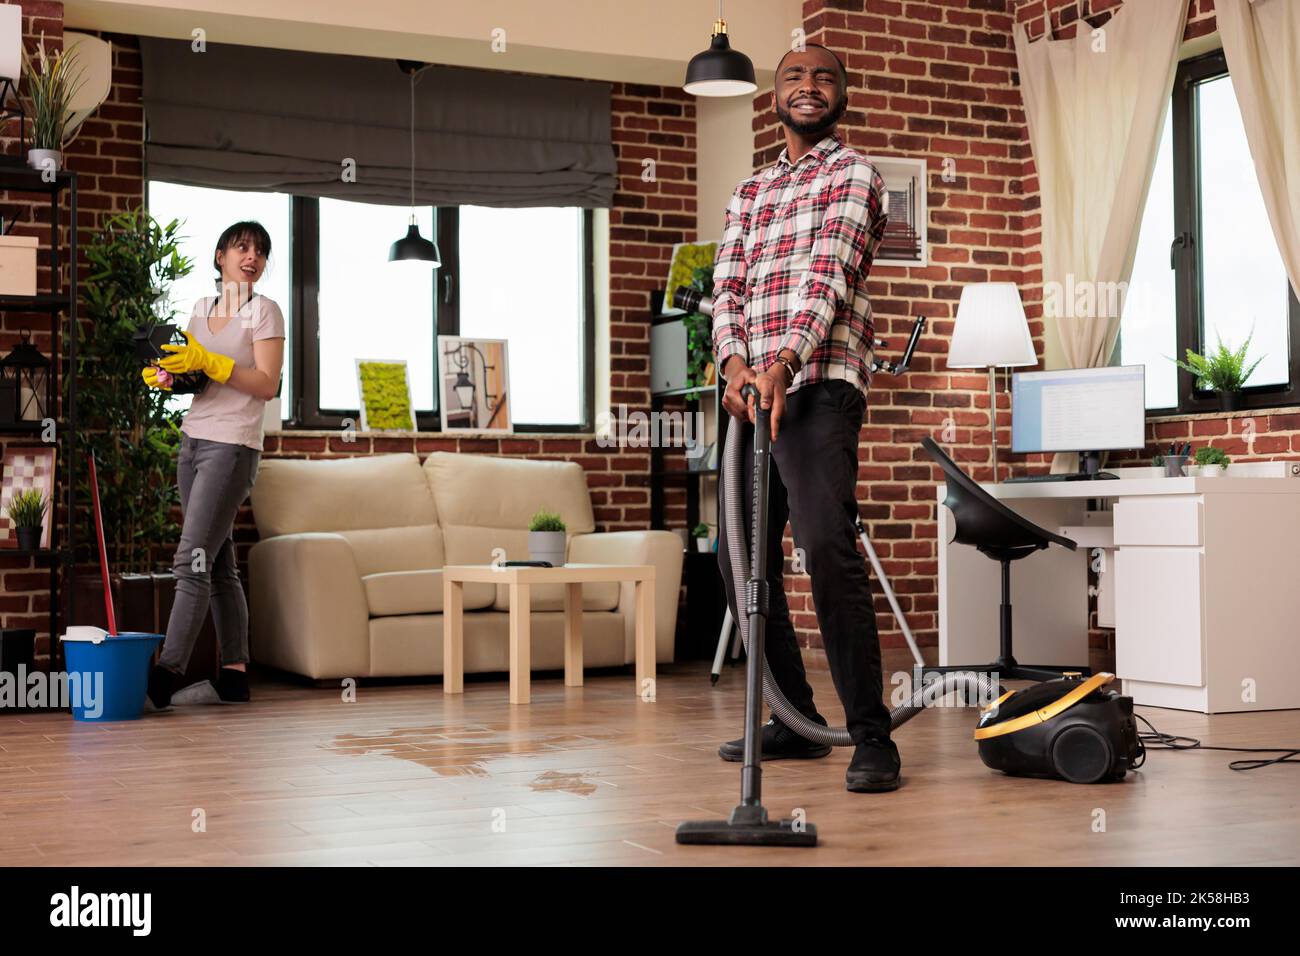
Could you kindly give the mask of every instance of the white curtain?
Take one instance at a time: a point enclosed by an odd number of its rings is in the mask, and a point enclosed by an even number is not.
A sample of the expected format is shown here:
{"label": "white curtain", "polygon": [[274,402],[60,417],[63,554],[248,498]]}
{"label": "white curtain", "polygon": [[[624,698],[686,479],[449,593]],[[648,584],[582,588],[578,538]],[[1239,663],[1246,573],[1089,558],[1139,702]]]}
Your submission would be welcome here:
{"label": "white curtain", "polygon": [[1247,141],[1272,229],[1293,289],[1300,295],[1300,3],[1295,0],[1216,0],[1216,19],[1233,88],[1242,115]]}
{"label": "white curtain", "polygon": [[1108,295],[1092,295],[1093,308],[1054,308],[1054,303],[1064,304],[1064,296],[1049,295],[1049,289],[1068,291],[1082,286],[1094,290],[1124,287],[1131,276],[1140,223],[1171,92],[1188,10],[1188,0],[1127,0],[1096,33],[1081,21],[1074,38],[1029,40],[1025,24],[1016,24],[1013,33],[1031,146],[1039,181],[1046,336],[1045,367],[1099,367],[1109,363],[1118,335],[1120,309],[1107,309]]}

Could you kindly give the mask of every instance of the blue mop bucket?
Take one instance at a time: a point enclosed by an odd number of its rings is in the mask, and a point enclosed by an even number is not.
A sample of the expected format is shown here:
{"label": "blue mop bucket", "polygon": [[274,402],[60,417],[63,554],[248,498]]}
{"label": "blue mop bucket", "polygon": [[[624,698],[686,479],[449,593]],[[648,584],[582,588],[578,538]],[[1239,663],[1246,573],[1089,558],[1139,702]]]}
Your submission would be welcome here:
{"label": "blue mop bucket", "polygon": [[[151,659],[164,635],[139,632],[123,632],[96,642],[87,638],[63,637],[73,718],[77,721],[94,722],[131,720],[138,719],[143,711]],[[74,674],[77,691],[73,694]]]}

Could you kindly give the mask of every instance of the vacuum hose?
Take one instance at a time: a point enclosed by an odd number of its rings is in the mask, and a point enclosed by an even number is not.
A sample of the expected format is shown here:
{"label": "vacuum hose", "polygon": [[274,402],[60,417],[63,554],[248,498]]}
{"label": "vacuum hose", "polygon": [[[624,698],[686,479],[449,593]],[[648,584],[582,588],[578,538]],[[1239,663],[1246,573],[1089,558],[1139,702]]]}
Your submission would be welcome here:
{"label": "vacuum hose", "polygon": [[[743,423],[735,421],[727,431],[723,456],[722,501],[727,527],[726,544],[730,559],[734,589],[739,605],[741,596],[746,594],[751,570],[750,555],[746,544],[742,489],[743,463]],[[891,726],[896,728],[913,717],[926,707],[959,690],[978,695],[975,699],[991,702],[1001,696],[1001,687],[990,675],[974,672],[950,672],[930,683],[917,687],[906,701],[891,710]],[[809,741],[830,746],[851,746],[853,742],[846,727],[831,728],[810,720],[789,703],[772,676],[768,662],[763,660],[763,698],[772,712],[781,722]],[[765,480],[767,463],[762,457],[767,455],[766,443],[756,438],[752,502],[756,508],[767,496],[760,494],[760,483]],[[736,618],[747,653],[750,645],[748,615],[738,606]],[[768,412],[758,407],[756,428],[765,436],[768,430]],[[757,389],[747,384],[744,394],[753,396],[758,405]],[[755,513],[753,525],[759,524]]]}

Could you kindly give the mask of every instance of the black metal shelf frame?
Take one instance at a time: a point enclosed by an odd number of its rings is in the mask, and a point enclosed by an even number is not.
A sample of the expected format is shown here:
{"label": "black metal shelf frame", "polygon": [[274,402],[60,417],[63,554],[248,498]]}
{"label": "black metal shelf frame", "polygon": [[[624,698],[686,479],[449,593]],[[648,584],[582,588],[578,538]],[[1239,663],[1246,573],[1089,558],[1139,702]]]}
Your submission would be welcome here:
{"label": "black metal shelf frame", "polygon": [[[0,295],[0,312],[48,313],[50,318],[50,348],[51,368],[47,380],[46,408],[55,418],[56,471],[53,501],[65,500],[67,528],[66,541],[61,541],[58,507],[51,506],[51,546],[33,551],[10,550],[3,553],[30,556],[38,562],[48,560],[50,567],[49,629],[51,670],[62,668],[62,654],[58,638],[59,624],[75,617],[75,590],[71,581],[75,553],[76,473],[72,456],[77,423],[76,404],[78,273],[78,225],[77,173],[62,170],[52,178],[23,166],[0,162],[0,192],[8,197],[16,193],[49,195],[50,263],[50,291],[32,296]],[[66,252],[69,275],[66,289],[63,285],[64,248],[60,241],[61,199],[66,192],[68,237]],[[43,423],[33,423],[34,427],[5,429],[4,435],[39,434]],[[66,400],[60,410],[60,376],[65,358],[68,377]],[[60,597],[62,576],[67,605],[65,613]],[[61,324],[63,315],[68,318],[66,341]],[[63,489],[58,487],[62,475]]]}

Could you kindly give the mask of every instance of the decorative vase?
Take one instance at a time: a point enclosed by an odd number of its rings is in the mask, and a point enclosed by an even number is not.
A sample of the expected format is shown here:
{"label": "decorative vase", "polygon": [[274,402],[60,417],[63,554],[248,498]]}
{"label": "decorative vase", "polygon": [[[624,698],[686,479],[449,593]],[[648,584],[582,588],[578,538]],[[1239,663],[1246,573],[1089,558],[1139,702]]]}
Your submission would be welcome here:
{"label": "decorative vase", "polygon": [[39,526],[33,527],[24,527],[20,526],[15,529],[19,550],[26,551],[35,551],[39,549],[43,529]]}
{"label": "decorative vase", "polygon": [[565,563],[566,541],[566,533],[562,531],[530,531],[528,540],[529,556],[532,561],[546,561],[555,567],[562,567]]}
{"label": "decorative vase", "polygon": [[1218,393],[1220,410],[1224,412],[1234,412],[1240,408],[1241,392],[1237,391],[1225,391]]}
{"label": "decorative vase", "polygon": [[28,164],[33,170],[42,171],[48,169],[57,173],[62,167],[62,153],[58,150],[32,148],[28,152]]}
{"label": "decorative vase", "polygon": [[695,539],[698,552],[705,553],[709,552],[711,550],[710,543],[710,539],[707,537],[700,537]]}
{"label": "decorative vase", "polygon": [[1208,478],[1221,476],[1224,470],[1224,466],[1219,464],[1202,464],[1199,469],[1199,477]]}

